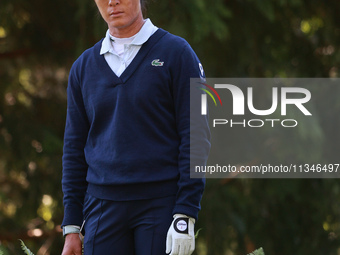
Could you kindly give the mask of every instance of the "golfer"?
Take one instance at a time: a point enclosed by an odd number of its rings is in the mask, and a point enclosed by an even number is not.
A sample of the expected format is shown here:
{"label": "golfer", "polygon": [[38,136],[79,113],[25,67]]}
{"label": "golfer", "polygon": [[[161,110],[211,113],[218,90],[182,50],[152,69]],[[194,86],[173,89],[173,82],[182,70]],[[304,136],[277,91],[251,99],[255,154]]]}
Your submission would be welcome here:
{"label": "golfer", "polygon": [[[196,77],[204,79],[204,72],[197,56],[185,40],[154,26],[149,19],[144,19],[142,14],[143,0],[94,0],[102,17],[109,26],[105,38],[83,53],[74,63],[69,74],[67,113],[64,142],[62,186],[64,194],[64,217],[62,225],[65,242],[62,255],[81,254],[82,248],[79,232],[84,230],[84,255],[159,255],[163,254],[180,255],[190,255],[195,247],[194,226],[200,207],[200,202],[204,188],[204,178],[190,178],[190,95],[190,78]],[[201,165],[205,164],[210,147],[206,116],[199,115],[195,126],[200,129],[198,138],[200,145],[192,152]]]}

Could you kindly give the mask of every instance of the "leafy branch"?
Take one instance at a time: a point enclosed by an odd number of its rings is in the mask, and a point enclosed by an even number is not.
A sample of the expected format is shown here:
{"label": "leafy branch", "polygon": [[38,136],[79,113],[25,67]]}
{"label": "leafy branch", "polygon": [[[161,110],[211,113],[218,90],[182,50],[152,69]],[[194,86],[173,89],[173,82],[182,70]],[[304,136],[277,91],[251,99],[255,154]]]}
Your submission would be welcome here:
{"label": "leafy branch", "polygon": [[265,255],[262,247],[258,249],[247,255]]}
{"label": "leafy branch", "polygon": [[27,247],[24,242],[20,239],[19,240],[21,243],[21,247],[23,251],[24,251],[26,255],[34,255]]}

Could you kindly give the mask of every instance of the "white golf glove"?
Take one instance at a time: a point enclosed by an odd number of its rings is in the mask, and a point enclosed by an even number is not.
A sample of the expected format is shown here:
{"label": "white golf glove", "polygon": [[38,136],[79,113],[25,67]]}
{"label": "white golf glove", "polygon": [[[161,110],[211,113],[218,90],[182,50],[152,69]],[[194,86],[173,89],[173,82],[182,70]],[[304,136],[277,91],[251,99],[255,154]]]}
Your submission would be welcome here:
{"label": "white golf glove", "polygon": [[195,238],[194,229],[195,219],[182,214],[175,214],[174,219],[169,229],[167,234],[166,247],[166,253],[172,255],[191,255],[195,248]]}

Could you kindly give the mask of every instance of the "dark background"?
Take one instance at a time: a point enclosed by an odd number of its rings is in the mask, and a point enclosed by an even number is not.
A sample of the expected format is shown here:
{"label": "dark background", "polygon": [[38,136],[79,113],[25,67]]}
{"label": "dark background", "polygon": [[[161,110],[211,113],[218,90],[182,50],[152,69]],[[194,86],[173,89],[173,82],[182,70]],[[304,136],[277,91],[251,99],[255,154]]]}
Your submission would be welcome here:
{"label": "dark background", "polygon": [[[63,242],[60,226],[63,215],[61,184],[61,161],[66,108],[66,88],[69,69],[75,59],[85,50],[105,35],[106,26],[100,17],[93,1],[68,0],[1,0],[0,5],[0,250],[5,254],[23,254],[18,239],[22,239],[36,255],[61,254]],[[155,0],[150,2],[147,14],[155,25],[187,39],[199,57],[205,69],[207,77],[339,77],[340,2],[336,0],[182,0],[165,1]],[[340,255],[340,187],[338,179],[208,179],[196,230],[202,228],[198,236],[196,255],[244,255],[260,247],[269,255]],[[268,138],[266,133],[254,136],[250,133],[243,137],[243,145],[248,144],[247,149],[239,149],[237,141],[230,140],[230,148],[225,154],[234,164],[253,150],[259,149],[254,144],[263,143],[261,155],[289,162],[290,157],[311,158],[321,162],[339,163],[339,148],[340,110],[339,89],[332,93],[323,93],[322,89],[318,95],[323,103],[312,124],[303,126],[295,137],[288,132],[280,132]],[[292,138],[298,146],[290,146]]]}

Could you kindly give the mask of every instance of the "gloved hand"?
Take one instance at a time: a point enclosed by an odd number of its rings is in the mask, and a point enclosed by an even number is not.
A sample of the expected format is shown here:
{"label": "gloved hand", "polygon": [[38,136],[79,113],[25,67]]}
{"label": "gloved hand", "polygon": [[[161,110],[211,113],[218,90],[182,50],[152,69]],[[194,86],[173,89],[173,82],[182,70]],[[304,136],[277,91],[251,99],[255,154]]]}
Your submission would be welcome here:
{"label": "gloved hand", "polygon": [[182,214],[175,214],[174,219],[169,229],[167,234],[166,247],[166,253],[172,255],[191,255],[195,248],[195,240],[194,229],[195,219]]}

